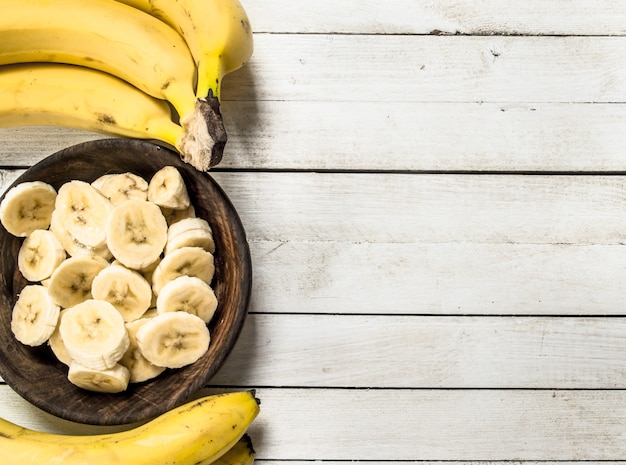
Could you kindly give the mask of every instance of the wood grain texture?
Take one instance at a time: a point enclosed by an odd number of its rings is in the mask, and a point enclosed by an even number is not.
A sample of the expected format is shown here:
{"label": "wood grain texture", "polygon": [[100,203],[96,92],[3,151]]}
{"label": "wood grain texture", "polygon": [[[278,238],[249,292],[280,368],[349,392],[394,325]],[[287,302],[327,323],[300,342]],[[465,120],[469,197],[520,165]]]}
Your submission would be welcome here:
{"label": "wood grain texture", "polygon": [[424,0],[347,0],[339,3],[329,0],[319,0],[315,2],[280,0],[269,2],[258,0],[248,0],[245,4],[255,32],[292,33],[410,34],[525,35],[623,35],[626,31],[626,8],[622,2],[611,0],[602,0],[591,3],[584,0],[559,0],[518,2],[510,0],[483,0],[479,2],[468,0],[441,0],[436,2]]}
{"label": "wood grain texture", "polygon": [[255,53],[245,68],[226,77],[222,96],[227,100],[254,101],[261,100],[371,102],[435,102],[562,103],[577,102],[624,103],[626,94],[626,80],[623,71],[626,66],[626,37],[618,36],[585,37],[487,36],[342,35],[331,34],[307,35],[290,35],[288,41],[278,34],[260,34],[255,37]]}
{"label": "wood grain texture", "polygon": [[625,273],[626,252],[621,245],[513,244],[446,243],[442,244],[321,242],[251,242],[252,258],[255,268],[251,308],[252,312],[348,314],[507,315],[624,315]]}
{"label": "wood grain texture", "polygon": [[[626,105],[616,104],[563,103],[478,103],[390,102],[382,106],[375,102],[360,102],[226,101],[223,105],[229,138],[223,160],[217,169],[336,170],[415,171],[582,172],[605,172],[626,171],[626,163],[622,148],[626,145]],[[0,129],[0,166],[29,166],[60,149],[76,143],[103,138],[100,134],[61,128],[24,127]]]}
{"label": "wood grain texture", "polygon": [[215,172],[214,176],[227,193],[241,216],[250,241],[301,242],[336,241],[354,243],[415,243],[574,244],[623,244],[626,240],[626,218],[623,214],[626,187],[621,176],[560,176],[432,174],[322,173]]}
{"label": "wood grain texture", "polygon": [[285,315],[252,313],[246,322],[240,339],[229,359],[211,382],[215,386],[264,386],[336,388],[408,388],[569,389],[620,389],[626,386],[626,322],[625,318],[501,317],[440,317],[373,315]]}

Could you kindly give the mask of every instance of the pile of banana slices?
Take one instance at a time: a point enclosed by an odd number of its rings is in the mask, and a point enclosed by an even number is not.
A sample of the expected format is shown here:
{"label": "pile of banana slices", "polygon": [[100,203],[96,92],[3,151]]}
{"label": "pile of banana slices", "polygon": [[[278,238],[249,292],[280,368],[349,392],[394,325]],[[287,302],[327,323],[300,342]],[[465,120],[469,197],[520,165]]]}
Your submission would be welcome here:
{"label": "pile of banana slices", "polygon": [[210,225],[205,219],[197,217],[183,178],[174,166],[165,166],[148,181],[130,172],[104,175],[91,183],[75,180],[64,183],[58,190],[43,181],[23,182],[11,188],[0,204],[0,221],[10,234],[24,238],[18,254],[18,268],[28,283],[20,293],[12,311],[11,330],[19,342],[32,347],[48,344],[57,358],[68,366],[68,380],[78,387],[92,391],[113,393],[127,390],[129,383],[138,383],[154,378],[167,369],[176,369],[195,362],[208,350],[210,339],[208,326],[217,308],[217,299],[212,287],[215,245]]}

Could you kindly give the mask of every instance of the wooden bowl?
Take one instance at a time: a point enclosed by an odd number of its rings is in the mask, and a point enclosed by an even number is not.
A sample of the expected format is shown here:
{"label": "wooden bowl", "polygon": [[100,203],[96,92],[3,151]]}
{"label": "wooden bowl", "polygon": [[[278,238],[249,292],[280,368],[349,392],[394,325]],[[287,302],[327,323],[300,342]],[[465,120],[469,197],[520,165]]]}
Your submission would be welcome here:
{"label": "wooden bowl", "polygon": [[16,340],[10,329],[11,312],[18,294],[26,283],[17,267],[17,256],[22,240],[13,236],[0,226],[0,270],[1,274],[0,307],[0,375],[12,389],[35,406],[58,417],[77,422],[98,425],[119,425],[142,421],[158,415],[188,400],[193,393],[204,386],[220,367],[236,342],[245,319],[249,301],[252,275],[250,254],[243,226],[233,206],[223,191],[210,175],[199,171],[181,161],[176,153],[144,141],[125,139],[105,139],[72,146],[48,157],[27,170],[11,186],[27,181],[42,180],[58,189],[63,183],[75,179],[91,182],[101,175],[108,173],[132,172],[149,180],[156,171],[167,165],[173,165],[179,169],[187,185],[190,198],[196,209],[196,215],[206,219],[212,227],[216,247],[215,256],[215,276],[212,284],[219,303],[215,316],[210,324],[211,342],[208,352],[194,364],[175,370],[168,370],[155,379],[140,384],[130,384],[127,391],[117,394],[102,394],[79,389],[67,380],[67,366],[58,361],[46,344],[36,348],[25,346]]}

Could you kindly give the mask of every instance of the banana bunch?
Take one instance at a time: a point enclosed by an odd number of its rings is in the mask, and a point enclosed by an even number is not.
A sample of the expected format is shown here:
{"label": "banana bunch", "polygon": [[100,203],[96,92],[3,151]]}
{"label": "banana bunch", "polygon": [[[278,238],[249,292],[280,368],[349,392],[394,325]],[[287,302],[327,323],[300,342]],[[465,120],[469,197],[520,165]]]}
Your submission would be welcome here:
{"label": "banana bunch", "polygon": [[0,449],[11,462],[22,465],[60,464],[67,465],[101,464],[138,465],[251,465],[256,455],[246,431],[259,412],[259,403],[252,392],[246,391],[207,396],[188,403],[169,411],[142,425],[119,433],[85,436],[57,435],[30,430],[0,419]]}
{"label": "banana bunch", "polygon": [[247,15],[238,0],[0,0],[0,96],[0,127],[27,125],[50,125],[72,127],[120,136],[159,141],[177,150],[184,160],[199,170],[206,171],[221,160],[227,137],[220,109],[220,88],[223,76],[242,67],[252,54],[252,33]]}
{"label": "banana bunch", "polygon": [[215,271],[214,258],[215,245],[211,227],[205,218],[196,217],[183,177],[174,166],[165,166],[147,180],[130,172],[105,174],[91,183],[75,180],[64,183],[57,190],[43,181],[22,182],[8,190],[0,205],[0,221],[8,232],[24,239],[18,252],[17,267],[29,283],[20,292],[12,311],[11,329],[17,340],[26,345],[36,347],[47,342],[55,356],[68,367],[68,380],[78,387],[92,391],[112,393],[126,391],[128,384],[148,381],[168,369],[180,368],[195,362],[208,350],[211,338],[208,326],[217,309],[218,301],[211,285]]}

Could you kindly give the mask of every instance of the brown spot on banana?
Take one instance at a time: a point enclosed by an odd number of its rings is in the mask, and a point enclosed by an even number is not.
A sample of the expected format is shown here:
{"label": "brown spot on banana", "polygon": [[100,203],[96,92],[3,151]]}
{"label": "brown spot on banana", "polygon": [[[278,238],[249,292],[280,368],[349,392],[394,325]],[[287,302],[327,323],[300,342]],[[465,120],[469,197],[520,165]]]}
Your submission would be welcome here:
{"label": "brown spot on banana", "polygon": [[111,115],[109,114],[98,113],[96,115],[98,122],[105,124],[114,126],[117,125],[116,119]]}

